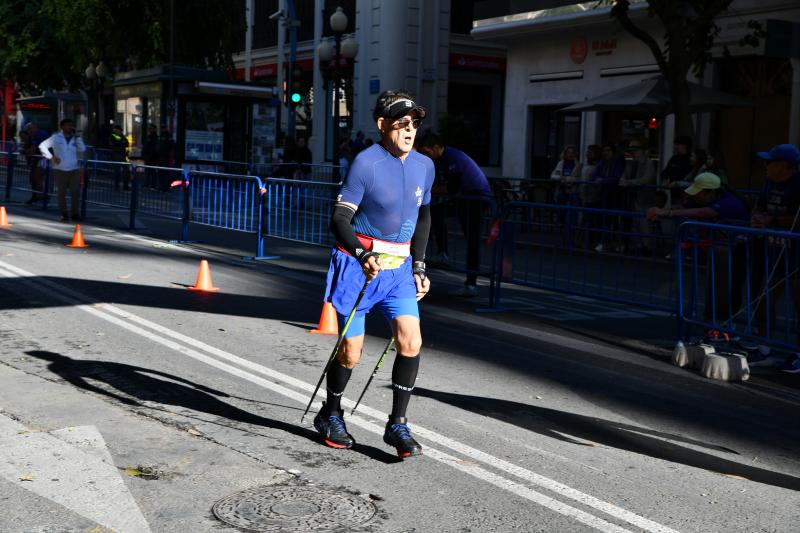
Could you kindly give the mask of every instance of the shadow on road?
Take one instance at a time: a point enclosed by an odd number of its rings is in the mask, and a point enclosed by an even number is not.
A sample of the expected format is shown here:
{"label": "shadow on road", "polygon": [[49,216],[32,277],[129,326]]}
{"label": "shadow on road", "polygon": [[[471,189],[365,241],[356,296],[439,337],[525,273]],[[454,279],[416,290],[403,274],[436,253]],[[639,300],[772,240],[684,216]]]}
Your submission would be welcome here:
{"label": "shadow on road", "polygon": [[505,400],[431,390],[417,387],[414,391],[416,395],[433,399],[478,414],[490,417],[551,438],[578,445],[588,445],[575,438],[671,462],[724,474],[743,477],[753,481],[797,491],[800,490],[800,478],[743,464],[670,442],[675,441],[694,446],[739,455],[733,450],[672,434],[652,430],[642,427]]}
{"label": "shadow on road", "polygon": [[[112,398],[126,405],[147,408],[151,407],[140,402],[147,402],[177,406],[204,413],[227,420],[278,430],[319,443],[319,436],[315,431],[296,425],[256,415],[238,408],[220,399],[232,397],[225,393],[165,372],[116,362],[92,360],[77,360],[51,351],[33,350],[24,352],[30,356],[49,362],[47,369],[76,387]],[[354,450],[372,459],[387,463],[395,463],[401,459],[375,447],[359,444]],[[102,382],[110,388],[98,386],[91,382]]]}
{"label": "shadow on road", "polygon": [[[49,276],[37,276],[24,279],[38,286],[48,283],[69,288],[85,296],[79,299],[75,298],[81,304],[91,305],[98,302],[112,302],[119,304],[156,308],[192,311],[223,315],[276,319],[300,323],[315,319],[314,314],[290,299],[221,292],[207,293],[187,290],[175,287],[162,287],[150,285]],[[48,294],[41,294],[35,299],[21,298],[4,307],[19,309],[60,307],[73,305]],[[0,278],[0,292],[13,293],[19,291],[19,278]],[[322,288],[313,287],[319,291],[321,300]]]}

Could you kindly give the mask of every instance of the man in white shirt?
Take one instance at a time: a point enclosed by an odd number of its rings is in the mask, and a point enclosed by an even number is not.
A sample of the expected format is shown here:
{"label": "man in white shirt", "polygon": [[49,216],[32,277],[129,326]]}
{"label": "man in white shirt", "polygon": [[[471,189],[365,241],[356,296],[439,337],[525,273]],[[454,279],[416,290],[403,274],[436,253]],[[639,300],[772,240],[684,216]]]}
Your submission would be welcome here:
{"label": "man in white shirt", "polygon": [[[67,221],[70,213],[73,221],[80,221],[80,164],[78,158],[78,152],[85,153],[86,147],[82,139],[75,134],[74,122],[68,118],[64,118],[60,123],[61,131],[54,134],[40,144],[39,148],[43,156],[52,162],[54,180],[57,190],[58,205],[62,221]],[[71,202],[71,211],[67,212],[66,201],[66,194],[68,188],[70,192]]]}

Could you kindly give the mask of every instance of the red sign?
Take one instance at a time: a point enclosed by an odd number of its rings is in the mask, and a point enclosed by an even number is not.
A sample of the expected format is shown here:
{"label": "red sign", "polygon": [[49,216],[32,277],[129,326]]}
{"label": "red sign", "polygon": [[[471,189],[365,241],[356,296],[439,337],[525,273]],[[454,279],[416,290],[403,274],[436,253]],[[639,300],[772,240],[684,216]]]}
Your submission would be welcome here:
{"label": "red sign", "polygon": [[586,39],[582,38],[577,38],[572,41],[570,52],[570,57],[572,61],[576,64],[582,64],[585,60],[587,56],[588,52],[588,45]]}
{"label": "red sign", "polygon": [[[251,80],[270,78],[273,78],[277,76],[277,63],[273,63],[269,64],[261,65],[251,67]],[[309,71],[313,70],[313,59],[300,59],[295,62],[295,67],[305,71]],[[236,68],[234,74],[234,80],[245,80],[245,68]]]}
{"label": "red sign", "polygon": [[617,48],[617,38],[610,39],[596,40],[592,42],[592,50],[597,56],[602,55],[610,55],[613,50]]}
{"label": "red sign", "polygon": [[454,53],[449,54],[449,68],[457,70],[488,71],[489,72],[506,72],[506,58],[502,57],[482,56]]}

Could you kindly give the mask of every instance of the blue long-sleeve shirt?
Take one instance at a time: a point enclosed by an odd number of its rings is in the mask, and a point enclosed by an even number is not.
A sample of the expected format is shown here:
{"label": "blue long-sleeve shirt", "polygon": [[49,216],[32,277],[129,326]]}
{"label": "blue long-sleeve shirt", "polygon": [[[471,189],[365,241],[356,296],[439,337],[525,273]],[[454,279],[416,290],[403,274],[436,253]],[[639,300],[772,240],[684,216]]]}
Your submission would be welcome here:
{"label": "blue long-sleeve shirt", "polygon": [[601,180],[604,185],[617,185],[625,170],[625,161],[623,157],[618,157],[610,161],[603,159],[598,162],[594,173],[592,176],[592,181]]}

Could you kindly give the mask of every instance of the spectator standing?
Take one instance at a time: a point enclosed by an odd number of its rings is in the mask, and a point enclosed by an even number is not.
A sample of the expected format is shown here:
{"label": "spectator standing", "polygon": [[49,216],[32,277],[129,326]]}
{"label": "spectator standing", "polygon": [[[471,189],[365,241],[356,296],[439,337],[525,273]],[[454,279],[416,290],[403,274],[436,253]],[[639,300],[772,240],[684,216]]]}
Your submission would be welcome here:
{"label": "spectator standing", "polygon": [[[148,132],[142,150],[142,157],[146,166],[158,166],[158,138],[157,127],[153,124],[148,124]],[[158,184],[158,174],[156,169],[149,168],[145,169],[147,178],[147,186],[151,188],[156,188]]]}
{"label": "spectator standing", "polygon": [[348,143],[344,143],[340,146],[339,155],[339,159],[338,163],[340,168],[340,178],[343,182],[346,178],[353,159],[350,146]]}
{"label": "spectator standing", "polygon": [[[612,143],[605,143],[602,147],[600,159],[591,180],[600,187],[600,204],[603,209],[615,210],[621,208],[620,204],[624,202],[620,192],[619,181],[625,173],[625,159],[617,153],[616,146]],[[611,216],[608,223],[604,219],[601,223],[603,230],[612,231],[620,228],[618,217]],[[593,248],[598,252],[605,251],[604,239],[606,231],[599,237],[600,243]]]}
{"label": "spectator standing", "polygon": [[[651,160],[647,151],[640,140],[634,139],[629,142],[628,150],[632,158],[626,162],[625,172],[619,182],[620,187],[622,187],[621,194],[626,197],[625,204],[626,208],[641,212],[653,204],[654,190],[657,174],[655,162]],[[634,219],[626,217],[623,221],[624,230],[629,231],[634,228],[637,232],[643,235],[649,233],[648,229],[649,222],[645,219]],[[641,243],[642,250],[646,252],[650,247],[650,238],[644,238]],[[624,240],[627,246],[629,240],[627,236]]]}
{"label": "spectator standing", "polygon": [[351,150],[353,159],[358,153],[368,146],[365,145],[365,135],[363,131],[359,130],[356,134],[355,138],[351,144]]}
{"label": "spectator standing", "polygon": [[[758,152],[757,156],[765,161],[767,180],[751,216],[751,225],[756,228],[766,228],[794,232],[798,231],[797,219],[800,208],[800,173],[797,168],[800,163],[800,151],[796,146],[789,144],[782,144],[773,147],[769,152]],[[764,327],[767,311],[771,318],[770,323],[774,325],[775,303],[789,284],[789,289],[795,312],[795,330],[797,334],[797,342],[800,343],[800,283],[796,272],[800,264],[798,256],[800,250],[784,239],[767,238],[762,243],[762,251],[756,251],[753,256],[763,264],[764,253],[769,254],[770,264],[781,263],[775,270],[775,279],[770,279],[771,272],[756,272],[762,279],[755,311],[756,323],[761,334],[768,334]],[[790,373],[800,373],[800,354],[795,354],[794,360],[787,363],[783,370]],[[765,304],[767,288],[769,287],[769,310]],[[769,358],[768,350],[761,350],[765,359]],[[757,360],[753,364],[762,362]]]}
{"label": "spectator standing", "polygon": [[562,151],[560,159],[550,176],[551,180],[557,181],[557,185],[554,197],[555,203],[563,205],[577,205],[579,201],[579,197],[574,183],[580,175],[581,171],[581,165],[577,158],[577,148],[573,145],[566,145]]}
{"label": "spectator standing", "polygon": [[40,157],[42,154],[38,146],[50,136],[47,132],[39,128],[36,124],[30,122],[25,125],[25,130],[27,138],[23,145],[23,154],[25,155],[29,170],[29,182],[31,187],[32,195],[25,205],[31,205],[36,202],[41,200],[44,192],[44,180],[46,169],[46,162],[44,158]]}
{"label": "spectator standing", "polygon": [[707,152],[702,149],[696,149],[691,152],[690,157],[691,170],[689,172],[679,184],[683,187],[686,187],[694,181],[695,177],[704,171],[707,163]]}
{"label": "spectator standing", "polygon": [[128,154],[129,142],[120,125],[116,124],[113,127],[109,143],[111,148],[112,160],[114,163],[115,189],[119,188],[121,181],[123,190],[130,190],[128,169],[122,164],[128,161]]}
{"label": "spectator standing", "polygon": [[447,183],[449,191],[457,191],[456,208],[467,243],[467,252],[466,263],[467,273],[464,286],[451,294],[455,296],[474,297],[478,295],[477,280],[480,263],[481,220],[486,205],[494,207],[494,201],[491,188],[485,175],[478,165],[465,153],[455,148],[445,146],[439,136],[431,131],[421,137],[418,146],[419,151],[433,160],[439,173]]}
{"label": "spectator standing", "polygon": [[[164,125],[161,130],[156,148],[156,162],[159,167],[172,168],[176,165],[174,150],[174,143],[166,126]],[[170,185],[173,175],[170,171],[161,169],[158,173],[159,188],[164,191],[170,191]]]}
{"label": "spectator standing", "polygon": [[720,178],[722,185],[726,187],[728,186],[728,178],[725,169],[723,154],[719,152],[715,153],[709,152],[706,157],[706,163],[701,167],[700,172],[709,172],[716,175]]}
{"label": "spectator standing", "polygon": [[[39,145],[42,155],[53,163],[53,174],[57,192],[58,205],[62,221],[67,221],[70,213],[73,221],[80,221],[80,166],[78,158],[78,153],[86,152],[86,147],[82,139],[76,135],[73,120],[64,118],[60,123],[61,131],[49,137]],[[71,211],[67,212],[66,199],[67,188],[69,189],[71,202]]]}
{"label": "spectator standing", "polygon": [[692,169],[691,159],[689,154],[691,150],[692,144],[691,138],[687,136],[679,136],[674,139],[673,147],[675,151],[662,171],[660,177],[661,185],[673,186],[672,184],[680,181],[688,175]]}
{"label": "spectator standing", "polygon": [[579,188],[580,194],[581,205],[585,207],[599,207],[599,187],[592,183],[594,174],[601,155],[601,146],[594,144],[587,147],[585,155],[585,161],[582,165],[580,171],[580,181],[582,182]]}

